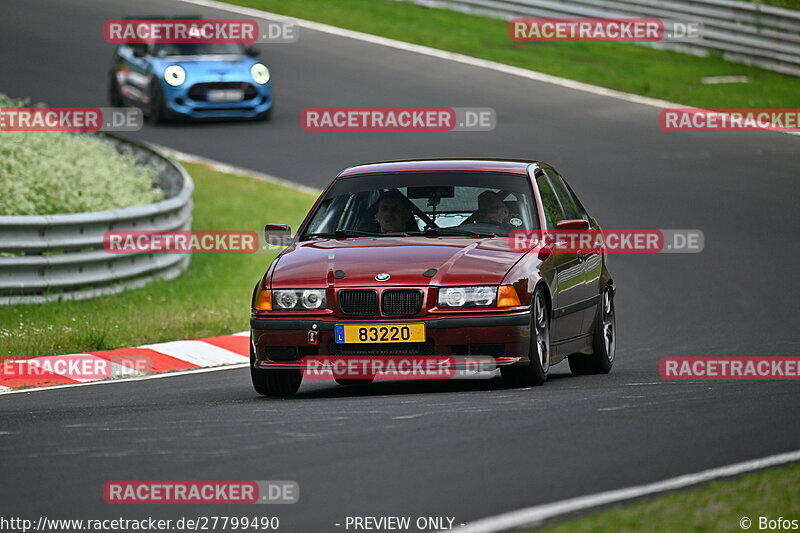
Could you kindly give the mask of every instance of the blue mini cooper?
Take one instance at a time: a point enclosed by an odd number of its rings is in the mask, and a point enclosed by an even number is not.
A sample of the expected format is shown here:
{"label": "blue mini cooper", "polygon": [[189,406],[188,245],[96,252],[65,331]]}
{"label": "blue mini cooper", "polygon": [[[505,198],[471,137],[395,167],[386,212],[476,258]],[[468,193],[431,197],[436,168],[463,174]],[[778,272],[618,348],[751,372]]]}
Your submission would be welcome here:
{"label": "blue mini cooper", "polygon": [[109,83],[110,104],[115,107],[130,105],[140,107],[153,123],[159,123],[181,118],[200,119],[224,119],[239,118],[269,120],[273,107],[270,70],[256,59],[258,51],[238,43],[132,43],[121,45],[115,50]]}

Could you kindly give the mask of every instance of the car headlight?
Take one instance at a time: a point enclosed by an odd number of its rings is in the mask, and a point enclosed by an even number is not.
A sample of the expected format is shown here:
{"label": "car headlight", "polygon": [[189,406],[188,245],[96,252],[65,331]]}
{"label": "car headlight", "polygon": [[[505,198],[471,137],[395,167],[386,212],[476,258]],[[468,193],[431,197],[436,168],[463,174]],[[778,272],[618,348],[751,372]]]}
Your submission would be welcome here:
{"label": "car headlight", "polygon": [[251,67],[250,72],[255,82],[262,85],[267,83],[270,79],[270,73],[268,68],[264,65],[260,63],[256,63]]}
{"label": "car headlight", "polygon": [[276,290],[272,291],[272,305],[274,310],[311,310],[324,309],[326,305],[326,298],[325,289],[289,289],[285,290]]}
{"label": "car headlight", "polygon": [[301,297],[301,304],[304,309],[317,309],[324,307],[325,299],[325,293],[321,290],[314,289],[314,290],[304,290]]}
{"label": "car headlight", "polygon": [[165,69],[164,74],[164,78],[167,83],[172,86],[179,86],[185,82],[186,78],[186,72],[181,66],[177,65],[170,65]]}
{"label": "car headlight", "polygon": [[467,307],[493,307],[497,301],[498,286],[476,286],[474,287],[452,287],[440,288],[438,299],[438,306],[446,308]]}

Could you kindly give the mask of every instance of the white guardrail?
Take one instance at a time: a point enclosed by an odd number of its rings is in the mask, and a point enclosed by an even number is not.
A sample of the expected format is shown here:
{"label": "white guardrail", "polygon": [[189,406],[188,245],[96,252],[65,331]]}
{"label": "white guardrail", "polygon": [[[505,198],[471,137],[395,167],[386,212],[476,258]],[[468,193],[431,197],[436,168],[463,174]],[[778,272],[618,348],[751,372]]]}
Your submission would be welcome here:
{"label": "white guardrail", "polygon": [[128,146],[137,154],[140,164],[156,164],[160,170],[155,184],[165,192],[165,199],[153,204],[122,209],[76,214],[17,216],[0,216],[0,305],[20,303],[39,303],[61,299],[85,299],[141,286],[154,279],[166,279],[177,277],[188,267],[190,256],[178,254],[156,254],[124,255],[107,253],[103,247],[103,235],[110,230],[191,230],[193,181],[180,165],[160,155],[148,147],[127,140],[105,137],[118,147]]}
{"label": "white guardrail", "polygon": [[703,25],[702,38],[680,42],[638,43],[665,49],[671,49],[701,55],[711,52],[721,53],[725,59],[800,77],[800,11],[781,8],[743,1],[725,0],[399,0],[429,7],[436,7],[506,19],[522,18],[660,18],[667,22],[699,22]]}

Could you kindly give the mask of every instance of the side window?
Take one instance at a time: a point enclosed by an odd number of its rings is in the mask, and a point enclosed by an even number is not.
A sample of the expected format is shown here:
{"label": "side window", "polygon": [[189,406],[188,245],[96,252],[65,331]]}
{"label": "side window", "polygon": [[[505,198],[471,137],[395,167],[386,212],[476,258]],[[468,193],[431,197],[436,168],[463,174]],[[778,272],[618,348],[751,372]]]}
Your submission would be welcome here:
{"label": "side window", "polygon": [[125,46],[129,49],[132,55],[137,49],[141,51],[142,55],[146,55],[148,51],[148,45],[145,43],[126,43]]}
{"label": "side window", "polygon": [[372,227],[375,223],[372,217],[375,213],[370,213],[369,208],[377,199],[378,195],[377,191],[365,191],[347,197],[345,205],[342,209],[341,214],[337,223],[332,229],[346,229],[364,231],[371,231]]}
{"label": "side window", "polygon": [[545,174],[549,177],[556,195],[562,207],[566,219],[572,220],[585,218],[585,213],[576,199],[566,185],[563,180],[556,172],[551,169],[544,169]]}
{"label": "side window", "polygon": [[574,192],[568,184],[564,182],[565,186],[573,201],[576,206],[581,218],[588,220],[590,218],[585,208],[581,202],[577,197]]}
{"label": "side window", "polygon": [[555,193],[548,177],[544,174],[540,173],[537,177],[537,184],[542,200],[547,229],[554,229],[557,222],[564,219],[564,212]]}

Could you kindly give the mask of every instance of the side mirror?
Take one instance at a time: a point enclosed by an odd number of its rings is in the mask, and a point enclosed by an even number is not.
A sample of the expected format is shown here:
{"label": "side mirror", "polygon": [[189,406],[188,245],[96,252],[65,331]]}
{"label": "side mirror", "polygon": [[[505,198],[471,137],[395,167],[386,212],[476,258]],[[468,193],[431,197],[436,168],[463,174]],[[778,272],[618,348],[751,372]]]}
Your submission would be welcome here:
{"label": "side mirror", "polygon": [[557,222],[556,227],[557,230],[586,230],[590,229],[589,222],[583,219],[574,219],[572,220],[564,220]]}
{"label": "side mirror", "polygon": [[545,261],[551,254],[552,256],[552,248],[548,246],[541,248],[538,254],[538,259],[541,261]]}
{"label": "side mirror", "polygon": [[265,227],[265,241],[268,245],[273,246],[286,247],[292,242],[291,229],[289,225],[281,224],[267,224]]}
{"label": "side mirror", "polygon": [[250,57],[254,58],[259,56],[260,54],[260,50],[254,47],[247,47],[245,50],[245,54]]}
{"label": "side mirror", "polygon": [[132,52],[134,57],[141,58],[145,57],[146,56],[146,52],[143,48],[137,47],[135,49],[134,47]]}

